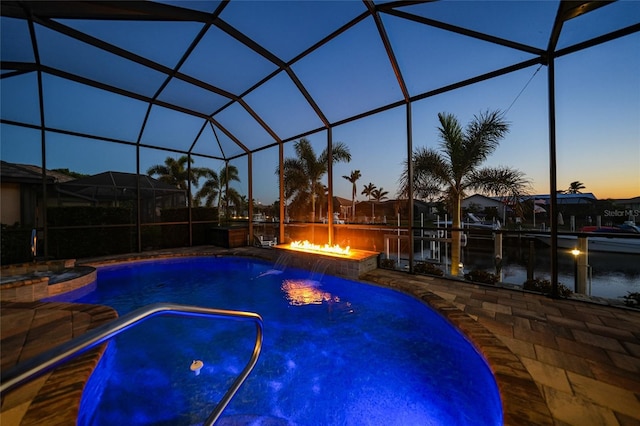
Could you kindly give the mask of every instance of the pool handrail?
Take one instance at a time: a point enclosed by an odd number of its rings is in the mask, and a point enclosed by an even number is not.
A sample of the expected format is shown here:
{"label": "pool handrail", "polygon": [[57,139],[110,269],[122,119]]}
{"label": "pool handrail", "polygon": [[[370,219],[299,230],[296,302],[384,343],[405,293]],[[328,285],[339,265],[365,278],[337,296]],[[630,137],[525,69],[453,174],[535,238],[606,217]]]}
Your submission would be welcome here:
{"label": "pool handrail", "polygon": [[4,397],[5,393],[82,353],[114,337],[124,331],[152,317],[164,315],[196,317],[230,318],[240,320],[252,320],[256,325],[256,339],[252,355],[249,361],[204,423],[206,425],[211,425],[217,420],[239,388],[244,382],[256,364],[262,348],[263,330],[263,321],[261,316],[256,313],[169,303],[154,303],[135,310],[85,333],[2,372],[0,380],[0,396]]}

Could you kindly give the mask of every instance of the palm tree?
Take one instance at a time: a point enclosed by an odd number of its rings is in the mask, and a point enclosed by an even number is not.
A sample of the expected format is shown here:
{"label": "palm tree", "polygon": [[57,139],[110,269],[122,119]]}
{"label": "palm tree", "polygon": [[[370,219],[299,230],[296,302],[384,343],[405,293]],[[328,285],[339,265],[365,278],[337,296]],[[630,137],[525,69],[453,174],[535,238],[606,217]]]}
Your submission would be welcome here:
{"label": "palm tree", "polygon": [[[323,186],[320,181],[322,177],[328,170],[328,154],[326,149],[321,152],[320,156],[317,156],[309,140],[303,138],[293,144],[297,158],[289,158],[285,159],[283,164],[284,172],[284,182],[285,186],[284,190],[286,199],[293,198],[292,204],[305,205],[311,200],[311,219],[315,222],[315,216],[316,198],[322,199],[323,195]],[[339,142],[333,145],[332,152],[332,157],[334,162],[344,161],[348,163],[351,159],[351,155],[348,148],[345,144]],[[279,174],[279,169],[277,169],[275,174]]]}
{"label": "palm tree", "polygon": [[227,163],[220,171],[218,174],[218,186],[217,190],[219,195],[218,200],[218,211],[220,212],[222,207],[224,207],[225,217],[228,217],[228,211],[230,203],[237,206],[241,203],[240,199],[240,195],[235,189],[228,186],[230,182],[235,181],[240,182],[238,170],[236,166]]}
{"label": "palm tree", "polygon": [[581,190],[586,188],[584,184],[579,181],[575,181],[570,183],[569,187],[565,192],[568,194],[579,194],[581,193],[580,189]]}
{"label": "palm tree", "polygon": [[202,199],[204,199],[204,205],[207,207],[212,207],[219,193],[220,184],[218,174],[214,170],[208,169],[204,169],[202,175],[205,179],[204,183],[200,189],[195,195],[195,200],[197,205],[200,205]]}
{"label": "palm tree", "polygon": [[[382,200],[387,199],[388,191],[384,191],[382,187],[378,188],[372,189],[371,196],[375,201],[376,203],[380,203]],[[374,207],[373,209],[374,204],[372,202],[372,221],[375,216],[374,211]]]}
{"label": "palm tree", "polygon": [[349,176],[343,175],[342,177],[352,183],[352,220],[355,220],[355,200],[357,193],[357,189],[356,182],[361,176],[360,170],[353,170]]}
{"label": "palm tree", "polygon": [[[164,165],[156,165],[152,166],[146,171],[149,176],[159,175],[158,180],[176,187],[183,190],[188,191],[189,187],[189,181],[194,187],[198,188],[198,180],[203,173],[204,169],[191,167],[191,175],[189,176],[189,171],[186,165],[189,161],[189,157],[184,155],[177,159],[168,156],[165,160]],[[193,200],[190,191],[188,194],[190,202]],[[194,160],[192,158],[189,163],[193,164]]]}
{"label": "palm tree", "polygon": [[[460,257],[460,236],[461,216],[461,203],[466,190],[475,190],[492,195],[506,195],[511,199],[517,201],[521,195],[526,193],[528,182],[520,171],[504,167],[498,168],[480,168],[481,164],[492,154],[508,131],[509,126],[499,111],[477,114],[464,130],[453,114],[438,113],[441,152],[431,148],[418,148],[413,154],[414,179],[412,183],[416,197],[428,197],[438,193],[448,202],[453,212],[451,259],[451,275],[458,276]],[[400,181],[404,194],[408,193],[408,164],[405,163],[405,171]]]}
{"label": "palm tree", "polygon": [[248,214],[248,209],[249,203],[247,197],[247,195],[241,195],[239,198],[239,202],[236,207],[236,214],[240,215],[245,216]]}
{"label": "palm tree", "polygon": [[[377,188],[374,184],[370,182],[369,184],[364,186],[362,191],[361,194],[367,196],[369,201],[371,202],[372,192]],[[374,207],[373,203],[371,203],[372,211],[372,219],[374,215]]]}
{"label": "palm tree", "polygon": [[374,189],[375,191],[376,187],[373,183],[370,182],[368,185],[364,185],[363,190],[360,194],[364,195],[368,197],[368,200],[371,200],[371,196]]}
{"label": "palm tree", "polygon": [[230,206],[236,207],[235,208],[236,213],[238,209],[242,208],[243,204],[242,197],[238,191],[235,188],[229,187],[223,194],[220,201],[224,207],[225,215],[228,218],[230,214]]}
{"label": "palm tree", "polygon": [[239,193],[233,188],[227,188],[227,182],[236,181],[240,182],[238,175],[238,169],[232,165],[222,166],[222,169],[217,173],[213,170],[206,168],[198,169],[199,176],[206,178],[200,190],[195,194],[196,204],[200,205],[202,199],[204,199],[204,206],[211,207],[217,200],[218,216],[220,220],[222,209],[224,205],[226,215],[230,203],[236,206],[241,206],[242,199]]}

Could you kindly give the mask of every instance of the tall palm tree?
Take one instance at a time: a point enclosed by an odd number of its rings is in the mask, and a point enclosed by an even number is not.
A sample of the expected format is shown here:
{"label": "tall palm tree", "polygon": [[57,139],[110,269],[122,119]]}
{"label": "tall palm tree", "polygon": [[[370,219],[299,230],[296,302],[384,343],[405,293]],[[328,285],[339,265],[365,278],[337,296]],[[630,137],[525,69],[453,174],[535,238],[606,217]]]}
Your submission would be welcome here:
{"label": "tall palm tree", "polygon": [[[224,211],[226,217],[228,217],[228,211],[230,203],[237,206],[241,203],[240,198],[240,194],[233,188],[228,185],[230,182],[235,181],[240,182],[238,170],[236,166],[227,163],[218,173],[218,212]],[[224,207],[224,210],[220,209]]]}
{"label": "tall palm tree", "polygon": [[[451,275],[457,276],[459,272],[460,252],[460,236],[461,216],[461,203],[466,190],[475,190],[492,195],[505,195],[517,202],[519,195],[525,194],[529,184],[520,171],[504,167],[496,168],[480,167],[487,157],[495,151],[501,139],[508,133],[509,126],[500,111],[487,112],[476,115],[464,130],[454,115],[446,113],[438,113],[441,151],[424,147],[416,149],[412,157],[414,172],[413,188],[416,197],[428,197],[438,193],[447,201],[453,213],[451,259]],[[408,164],[405,163],[405,171],[400,180],[402,191],[408,194]]]}
{"label": "tall palm tree", "polygon": [[357,189],[356,182],[361,176],[361,174],[360,170],[353,170],[349,176],[343,175],[342,177],[352,183],[352,220],[355,220],[355,200],[357,193]]}
{"label": "tall palm tree", "polygon": [[[155,165],[148,168],[147,173],[150,176],[159,175],[158,180],[176,187],[183,190],[188,191],[190,182],[193,187],[198,188],[198,180],[203,173],[204,169],[191,167],[191,175],[189,175],[189,170],[186,166],[189,161],[189,157],[184,155],[177,159],[168,156],[165,160],[164,165]],[[190,202],[193,199],[190,192],[188,194]],[[191,159],[190,163],[193,164],[195,160]]]}
{"label": "tall palm tree", "polygon": [[222,207],[224,206],[226,215],[230,203],[236,206],[241,206],[242,202],[241,196],[234,188],[228,187],[227,182],[236,181],[240,181],[238,174],[238,170],[234,165],[223,166],[218,173],[213,170],[206,168],[198,169],[200,177],[204,177],[205,181],[200,189],[195,195],[196,204],[200,204],[202,199],[204,199],[204,206],[211,207],[217,201],[218,214],[220,219],[222,215]]}
{"label": "tall palm tree", "polygon": [[[364,185],[363,190],[360,194],[367,196],[369,201],[371,202],[372,194],[372,192],[377,188],[374,184],[370,182],[368,185]],[[374,215],[374,207],[373,203],[371,203],[372,211],[372,219]]]}
{"label": "tall palm tree", "polygon": [[575,181],[570,183],[569,187],[565,192],[568,194],[579,194],[581,193],[580,189],[581,190],[586,188],[584,184],[579,181]]}
{"label": "tall palm tree", "polygon": [[[284,182],[285,186],[284,190],[286,199],[292,198],[292,204],[305,205],[311,200],[311,218],[315,223],[316,199],[324,197],[323,190],[323,186],[320,181],[321,179],[328,170],[328,154],[326,148],[317,156],[309,140],[303,138],[294,143],[294,149],[296,154],[296,158],[289,158],[285,159],[283,164],[284,172]],[[351,155],[348,148],[344,143],[339,142],[333,145],[332,152],[332,157],[334,162],[338,162],[343,161],[348,163],[351,159]],[[275,174],[279,174],[279,169],[277,169]]]}
{"label": "tall palm tree", "polygon": [[374,184],[370,182],[368,185],[364,185],[363,190],[361,193],[363,195],[367,196],[369,201],[370,199],[371,201],[372,191],[376,189],[376,187]]}

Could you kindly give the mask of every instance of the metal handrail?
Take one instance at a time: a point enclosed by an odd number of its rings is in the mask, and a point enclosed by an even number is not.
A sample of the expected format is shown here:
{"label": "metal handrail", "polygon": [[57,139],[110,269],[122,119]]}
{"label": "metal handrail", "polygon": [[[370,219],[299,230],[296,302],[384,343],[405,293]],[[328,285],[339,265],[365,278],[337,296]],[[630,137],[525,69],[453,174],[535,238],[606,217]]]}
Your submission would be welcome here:
{"label": "metal handrail", "polygon": [[24,383],[82,353],[114,337],[124,331],[152,317],[164,315],[199,317],[229,318],[243,320],[253,320],[256,325],[256,339],[252,355],[249,361],[207,419],[204,424],[211,425],[216,421],[247,377],[257,362],[262,347],[263,325],[262,317],[256,313],[165,303],[156,303],[140,308],[122,316],[117,319],[89,331],[73,339],[17,365],[2,373],[0,380],[0,396],[4,397],[5,393],[19,385]]}

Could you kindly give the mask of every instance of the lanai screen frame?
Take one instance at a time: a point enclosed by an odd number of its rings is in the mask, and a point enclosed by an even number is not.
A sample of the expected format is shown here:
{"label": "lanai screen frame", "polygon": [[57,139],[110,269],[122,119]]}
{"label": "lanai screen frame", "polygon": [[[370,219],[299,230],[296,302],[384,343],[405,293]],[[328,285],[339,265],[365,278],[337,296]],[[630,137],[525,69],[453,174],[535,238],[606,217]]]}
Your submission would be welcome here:
{"label": "lanai screen frame", "polygon": [[[557,256],[557,212],[555,93],[555,59],[640,31],[640,22],[567,47],[556,49],[565,22],[611,3],[607,1],[560,1],[551,33],[546,49],[535,48],[521,43],[423,17],[404,11],[401,7],[426,2],[422,1],[395,1],[379,4],[372,1],[362,0],[367,10],[289,61],[285,62],[219,17],[229,2],[222,1],[212,14],[153,2],[78,2],[58,1],[36,2],[2,1],[1,16],[22,19],[28,22],[35,59],[34,63],[2,61],[3,78],[33,72],[37,73],[40,109],[40,126],[2,119],[2,123],[39,130],[41,135],[43,177],[46,169],[45,133],[52,132],[135,146],[136,152],[136,174],[140,175],[140,148],[151,148],[191,157],[197,136],[188,150],[173,149],[144,145],[139,138],[136,143],[46,127],[44,112],[42,84],[42,73],[50,74],[148,103],[146,121],[152,106],[157,105],[204,119],[202,130],[208,125],[219,129],[242,150],[242,154],[222,158],[198,153],[199,157],[228,162],[246,157],[248,169],[248,199],[253,201],[253,154],[266,149],[278,149],[280,175],[279,180],[279,240],[284,241],[285,206],[283,165],[284,159],[284,144],[323,131],[327,133],[328,169],[328,217],[332,217],[333,209],[332,131],[335,127],[399,107],[405,107],[407,136],[406,155],[410,159],[413,151],[412,130],[412,103],[536,65],[547,66],[550,204],[549,208],[551,227],[551,270],[552,284],[557,292],[558,261]],[[366,111],[342,120],[331,122],[291,68],[293,64],[368,17],[373,18],[380,38],[402,94],[402,100]],[[411,96],[381,18],[384,13],[390,15],[525,52],[534,56],[531,59],[416,95]],[[62,33],[164,74],[167,80],[153,97],[148,97],[46,66],[40,63],[34,27],[34,23]],[[174,68],[169,68],[60,24],[54,19],[66,19],[190,21],[205,24],[202,29]],[[210,26],[215,26],[276,66],[275,71],[241,94],[234,94],[181,73],[179,69]],[[320,127],[283,139],[245,102],[244,97],[281,72],[286,73],[322,123]],[[177,78],[229,99],[225,105],[208,116],[185,107],[160,100],[158,96],[172,78]],[[213,117],[234,103],[238,104],[276,141],[252,150]],[[408,197],[410,201],[408,230],[410,245],[413,246],[413,189],[410,187]],[[138,251],[142,251],[140,207],[140,191],[138,190],[137,229]],[[328,221],[328,243],[332,243],[334,232],[333,221]],[[409,250],[409,271],[413,271],[413,252]],[[189,213],[189,243],[192,244],[192,222]],[[45,208],[44,227],[45,241],[48,234]],[[409,181],[412,181],[413,167],[408,167]],[[249,217],[253,217],[253,203],[249,203]],[[47,187],[43,180],[43,192],[46,200]],[[248,233],[254,234],[250,220]],[[142,124],[141,135],[146,124]]]}

